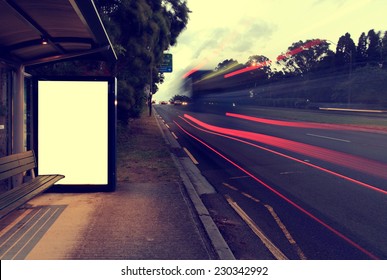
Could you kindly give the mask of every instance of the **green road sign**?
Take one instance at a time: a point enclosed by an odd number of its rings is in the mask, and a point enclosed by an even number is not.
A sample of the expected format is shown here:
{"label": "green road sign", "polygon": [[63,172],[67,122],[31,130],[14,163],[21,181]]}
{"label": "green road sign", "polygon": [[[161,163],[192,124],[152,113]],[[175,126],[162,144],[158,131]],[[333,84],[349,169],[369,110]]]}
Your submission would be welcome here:
{"label": "green road sign", "polygon": [[159,68],[159,72],[162,73],[168,73],[172,72],[172,54],[164,54],[163,57],[163,61]]}

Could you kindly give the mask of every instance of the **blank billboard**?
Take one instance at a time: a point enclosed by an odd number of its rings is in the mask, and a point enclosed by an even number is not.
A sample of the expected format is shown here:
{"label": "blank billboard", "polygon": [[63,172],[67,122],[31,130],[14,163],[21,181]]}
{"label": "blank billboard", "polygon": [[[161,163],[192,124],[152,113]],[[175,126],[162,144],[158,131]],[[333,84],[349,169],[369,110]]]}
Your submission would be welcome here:
{"label": "blank billboard", "polygon": [[108,119],[109,86],[107,81],[51,81],[39,80],[38,85],[38,158],[39,174],[62,174],[66,177],[59,182],[62,185],[108,185],[109,124]]}

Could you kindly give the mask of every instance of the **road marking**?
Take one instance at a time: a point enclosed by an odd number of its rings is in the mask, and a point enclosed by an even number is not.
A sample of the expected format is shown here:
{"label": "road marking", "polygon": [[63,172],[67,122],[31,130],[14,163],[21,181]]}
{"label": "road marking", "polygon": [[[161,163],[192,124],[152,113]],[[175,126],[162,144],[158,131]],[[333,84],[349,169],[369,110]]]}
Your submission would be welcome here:
{"label": "road marking", "polygon": [[173,132],[171,132],[171,133],[176,140],[178,139],[177,135]]}
{"label": "road marking", "polygon": [[235,191],[238,191],[238,188],[235,187],[226,183],[222,183],[223,185]]}
{"label": "road marking", "polygon": [[261,201],[249,194],[244,192],[241,192],[242,196],[243,195],[251,200],[252,200],[257,203],[261,203]]}
{"label": "road marking", "polygon": [[297,171],[286,171],[284,172],[280,172],[280,175],[284,175],[295,174],[301,174],[305,172]]}
{"label": "road marking", "polygon": [[263,232],[254,222],[239,206],[236,202],[232,200],[232,198],[226,195],[226,199],[230,205],[237,213],[247,224],[263,243],[272,254],[277,260],[288,260],[288,258],[283,254],[281,250],[274,245],[266,236]]}
{"label": "road marking", "polygon": [[[263,204],[265,208],[266,208],[273,218],[276,223],[285,236],[288,241],[294,249],[301,260],[306,260],[307,258],[292,236],[288,230],[274,210],[271,206],[267,204]],[[261,201],[249,194],[245,192],[241,192],[242,195],[257,203],[261,203]],[[226,183],[221,183],[225,186],[233,190],[238,191],[239,191],[237,188]]]}
{"label": "road marking", "polygon": [[336,111],[340,111],[357,112],[375,113],[386,113],[387,111],[383,110],[379,110],[361,109],[348,108],[350,109],[342,108],[340,108],[320,107],[319,110]]}
{"label": "road marking", "polygon": [[327,139],[338,141],[350,143],[351,141],[343,139],[336,138],[324,136],[320,135],[312,134],[307,133],[309,134],[306,134],[306,135],[314,137],[322,138]]}
{"label": "road marking", "polygon": [[247,178],[251,178],[248,176],[239,176],[235,177],[231,177],[228,179],[232,180],[241,179]]}
{"label": "road marking", "polygon": [[[294,207],[312,219],[343,240],[369,257],[376,260],[381,259],[375,255],[362,247],[351,239],[322,220],[317,217],[283,194],[260,179],[256,176],[236,163],[202,140],[190,133],[175,121],[174,122],[182,131],[195,140],[212,151],[220,157],[234,166],[267,189]],[[227,138],[247,144],[258,148],[293,160],[307,165],[350,181],[373,190],[384,193],[387,193],[387,191],[382,190],[371,185],[361,182],[324,168],[278,152],[240,139],[233,137],[224,135],[203,129],[197,127],[185,120],[189,124],[205,132]]]}
{"label": "road marking", "polygon": [[169,125],[167,124],[164,125],[169,129],[170,129]]}
{"label": "road marking", "polygon": [[183,148],[186,153],[190,158],[195,165],[199,164],[199,163],[195,158],[189,151],[187,148],[183,147]]}
{"label": "road marking", "polygon": [[284,234],[288,241],[293,247],[300,258],[302,260],[306,260],[307,258],[292,236],[288,230],[287,229],[285,225],[284,225],[279,217],[271,206],[267,204],[264,204],[265,208],[269,211],[272,216],[277,224],[280,228]]}

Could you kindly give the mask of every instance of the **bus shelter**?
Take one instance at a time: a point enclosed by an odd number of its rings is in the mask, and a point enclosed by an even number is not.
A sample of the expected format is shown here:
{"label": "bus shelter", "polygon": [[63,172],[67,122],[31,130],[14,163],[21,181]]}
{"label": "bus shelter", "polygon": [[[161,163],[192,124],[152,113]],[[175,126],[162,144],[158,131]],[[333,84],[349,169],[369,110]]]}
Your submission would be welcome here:
{"label": "bus shelter", "polygon": [[[114,62],[117,58],[93,0],[0,0],[0,157],[29,150],[34,150],[38,161],[38,172],[53,172],[65,175],[67,180],[60,184],[71,186],[95,186],[103,190],[115,190],[115,166],[116,82],[114,77],[31,77],[28,73],[28,68],[41,64],[73,59],[84,58]],[[19,177],[1,187],[9,188],[19,183],[23,178]],[[72,169],[64,165],[65,161],[74,167]],[[87,177],[75,173],[83,173]],[[94,143],[98,140],[99,144]]]}

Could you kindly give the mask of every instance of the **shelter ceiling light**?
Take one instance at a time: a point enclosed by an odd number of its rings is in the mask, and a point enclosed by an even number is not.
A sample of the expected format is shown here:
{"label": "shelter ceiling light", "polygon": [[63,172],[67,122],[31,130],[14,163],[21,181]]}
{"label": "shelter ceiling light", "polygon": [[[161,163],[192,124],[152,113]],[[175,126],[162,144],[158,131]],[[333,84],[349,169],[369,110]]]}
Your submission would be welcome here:
{"label": "shelter ceiling light", "polygon": [[47,45],[48,44],[48,40],[43,36],[41,36],[41,44],[43,45]]}

